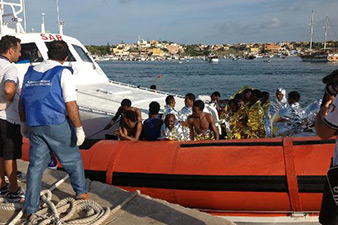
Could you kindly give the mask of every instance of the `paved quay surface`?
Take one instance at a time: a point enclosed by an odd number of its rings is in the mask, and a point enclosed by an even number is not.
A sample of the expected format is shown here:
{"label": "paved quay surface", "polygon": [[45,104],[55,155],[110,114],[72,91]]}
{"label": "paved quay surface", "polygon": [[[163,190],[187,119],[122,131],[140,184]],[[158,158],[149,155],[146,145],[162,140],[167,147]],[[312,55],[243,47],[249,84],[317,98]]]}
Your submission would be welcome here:
{"label": "paved quay surface", "polygon": [[[235,224],[224,219],[212,216],[206,213],[200,212],[196,210],[186,208],[176,204],[172,204],[165,201],[151,198],[142,194],[137,196],[126,204],[126,205],[109,217],[104,224],[125,225],[144,225],[148,224],[155,225],[165,224],[170,225],[232,225]],[[113,186],[94,181],[87,180],[91,197],[102,206],[113,208],[120,204],[130,197],[133,193],[128,192]],[[53,196],[52,201],[55,203],[66,197],[74,197],[74,193],[68,180],[62,184],[52,192]],[[46,169],[43,178],[42,189],[47,189],[58,180],[64,177],[66,173],[62,171],[57,171]],[[14,212],[8,211],[0,211],[0,225],[9,223],[18,213],[19,211]],[[18,160],[18,169],[26,174],[28,163],[20,160]],[[25,189],[25,183],[21,182],[19,185]],[[21,222],[17,224],[23,224],[23,220]]]}

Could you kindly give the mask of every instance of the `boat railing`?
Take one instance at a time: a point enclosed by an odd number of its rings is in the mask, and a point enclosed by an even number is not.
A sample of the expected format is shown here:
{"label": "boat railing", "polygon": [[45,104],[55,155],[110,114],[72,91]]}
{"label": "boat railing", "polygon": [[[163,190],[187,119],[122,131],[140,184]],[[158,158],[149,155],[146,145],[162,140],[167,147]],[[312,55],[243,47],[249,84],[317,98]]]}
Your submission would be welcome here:
{"label": "boat railing", "polygon": [[181,95],[180,95],[167,92],[155,90],[149,88],[138,86],[133,85],[125,83],[115,81],[111,80],[109,80],[110,83],[119,85],[126,86],[132,88],[139,89],[155,93],[157,93],[165,95],[173,95],[174,97],[183,98],[185,97]]}
{"label": "boat railing", "polygon": [[115,113],[99,109],[91,108],[93,107],[88,107],[80,105],[79,104],[79,108],[82,112],[83,111],[94,113],[103,115],[107,115],[111,116],[115,115]]}
{"label": "boat railing", "polygon": [[[25,33],[25,29],[22,27],[21,23],[23,20],[23,19],[18,17],[18,16],[20,13],[24,13],[24,0],[20,0],[19,3],[15,3],[9,2],[0,1],[0,31],[1,35],[4,35],[4,28],[9,26],[3,21],[3,18],[8,16],[12,16],[12,22],[14,22],[16,26],[16,28],[15,32],[18,33]],[[4,10],[5,6],[6,6],[10,7],[12,12],[7,14],[4,14]]]}
{"label": "boat railing", "polygon": [[117,103],[119,104],[120,102],[111,98],[107,98],[100,96],[98,96],[94,94],[86,92],[81,91],[77,89],[76,91],[81,94],[89,96],[98,98],[108,101],[112,102]]}

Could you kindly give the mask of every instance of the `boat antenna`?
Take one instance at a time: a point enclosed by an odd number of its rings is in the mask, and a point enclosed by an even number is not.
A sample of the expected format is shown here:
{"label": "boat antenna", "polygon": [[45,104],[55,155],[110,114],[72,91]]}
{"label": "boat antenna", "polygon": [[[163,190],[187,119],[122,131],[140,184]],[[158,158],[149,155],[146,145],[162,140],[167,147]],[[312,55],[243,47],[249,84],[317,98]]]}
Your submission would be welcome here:
{"label": "boat antenna", "polygon": [[312,50],[313,35],[314,31],[314,12],[312,9],[312,14],[310,24],[310,53]]}
{"label": "boat antenna", "polygon": [[42,17],[41,29],[41,33],[46,33],[45,30],[45,13],[41,13]]}
{"label": "boat antenna", "polygon": [[0,33],[2,33],[3,27],[3,19],[4,9],[3,0],[0,0],[1,5],[0,6]]}
{"label": "boat antenna", "polygon": [[23,8],[23,14],[24,28],[25,33],[26,31],[26,15],[25,2],[26,1],[22,0]]}
{"label": "boat antenna", "polygon": [[61,21],[60,18],[59,11],[59,7],[58,0],[56,0],[57,17],[58,31],[58,33],[61,35],[63,35],[63,29],[64,21]]}
{"label": "boat antenna", "polygon": [[327,43],[327,31],[329,27],[328,26],[328,21],[329,19],[327,15],[326,17],[326,23],[324,29],[324,49],[326,49]]}

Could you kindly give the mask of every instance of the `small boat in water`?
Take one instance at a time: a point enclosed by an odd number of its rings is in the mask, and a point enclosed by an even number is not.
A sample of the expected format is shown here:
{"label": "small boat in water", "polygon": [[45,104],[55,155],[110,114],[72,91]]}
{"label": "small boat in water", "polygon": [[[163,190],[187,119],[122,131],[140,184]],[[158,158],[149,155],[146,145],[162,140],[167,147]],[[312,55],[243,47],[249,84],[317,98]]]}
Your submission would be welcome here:
{"label": "small boat in water", "polygon": [[218,63],[219,61],[219,57],[216,55],[212,54],[207,57],[207,58],[209,62],[214,63]]}

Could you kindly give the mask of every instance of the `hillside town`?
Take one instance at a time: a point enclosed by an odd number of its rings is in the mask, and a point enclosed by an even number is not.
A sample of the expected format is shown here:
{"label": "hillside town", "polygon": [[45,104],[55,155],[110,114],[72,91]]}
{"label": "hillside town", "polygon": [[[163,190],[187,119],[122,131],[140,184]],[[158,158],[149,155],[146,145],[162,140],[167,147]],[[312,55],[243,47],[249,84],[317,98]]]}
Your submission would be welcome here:
{"label": "hillside town", "polygon": [[[96,61],[113,61],[117,60],[132,61],[147,61],[166,60],[205,59],[211,55],[221,58],[227,58],[235,60],[242,59],[251,59],[269,57],[277,57],[296,56],[308,52],[309,42],[288,42],[266,43],[248,43],[226,44],[209,45],[205,44],[181,44],[168,41],[150,40],[146,40],[139,38],[136,43],[128,44],[123,42],[116,45],[109,45],[109,43],[105,46],[86,46]],[[338,47],[338,41],[328,41],[325,46],[329,49]],[[323,48],[323,43],[313,43],[313,49],[319,49]]]}

